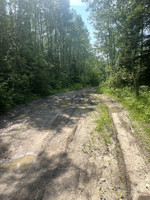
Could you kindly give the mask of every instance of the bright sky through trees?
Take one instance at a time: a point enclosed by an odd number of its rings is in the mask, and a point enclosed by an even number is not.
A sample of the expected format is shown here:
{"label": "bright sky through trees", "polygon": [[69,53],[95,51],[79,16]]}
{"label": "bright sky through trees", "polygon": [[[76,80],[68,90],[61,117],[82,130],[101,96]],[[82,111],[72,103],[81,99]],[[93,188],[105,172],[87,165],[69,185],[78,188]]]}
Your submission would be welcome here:
{"label": "bright sky through trees", "polygon": [[89,18],[89,13],[86,11],[87,7],[85,3],[81,2],[81,0],[70,0],[70,5],[72,9],[73,7],[74,11],[75,9],[77,13],[81,15],[84,22],[88,29],[90,33],[91,42],[93,45],[94,41],[94,37],[93,30],[94,32],[93,28],[90,23]]}
{"label": "bright sky through trees", "polygon": [[81,3],[81,0],[70,0],[70,5],[82,6],[85,5],[82,1]]}

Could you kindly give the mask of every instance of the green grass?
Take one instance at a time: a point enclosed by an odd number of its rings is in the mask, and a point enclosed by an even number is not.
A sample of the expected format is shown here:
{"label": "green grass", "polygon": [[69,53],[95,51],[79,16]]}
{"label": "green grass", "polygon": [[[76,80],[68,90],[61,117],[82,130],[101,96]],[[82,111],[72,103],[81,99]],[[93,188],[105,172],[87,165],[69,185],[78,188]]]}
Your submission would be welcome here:
{"label": "green grass", "polygon": [[112,121],[111,117],[109,113],[109,111],[107,107],[104,103],[102,103],[98,105],[98,116],[99,114],[97,121],[96,119],[97,127],[96,125],[96,130],[103,139],[105,144],[108,145],[106,144],[111,143],[111,137],[113,129]]}
{"label": "green grass", "polygon": [[[96,121],[95,119],[96,126],[95,130],[90,133],[89,137],[87,142],[83,144],[83,149],[82,149],[84,153],[89,154],[89,155],[94,157],[100,154],[98,153],[100,150],[105,148],[107,151],[108,145],[112,143],[113,125],[111,117],[109,113],[109,111],[107,107],[104,103],[100,103],[97,108],[96,113],[95,111],[96,117]],[[97,98],[99,99],[98,96]]]}
{"label": "green grass", "polygon": [[100,84],[98,91],[104,93],[113,97],[119,101],[126,107],[129,112],[129,117],[132,123],[132,125],[135,130],[136,134],[140,137],[142,141],[145,145],[148,151],[150,151],[150,89],[146,86],[142,86],[140,89],[140,96],[137,98],[136,99],[135,93],[132,88],[127,87],[123,88],[111,88],[109,87],[105,84],[101,85]]}

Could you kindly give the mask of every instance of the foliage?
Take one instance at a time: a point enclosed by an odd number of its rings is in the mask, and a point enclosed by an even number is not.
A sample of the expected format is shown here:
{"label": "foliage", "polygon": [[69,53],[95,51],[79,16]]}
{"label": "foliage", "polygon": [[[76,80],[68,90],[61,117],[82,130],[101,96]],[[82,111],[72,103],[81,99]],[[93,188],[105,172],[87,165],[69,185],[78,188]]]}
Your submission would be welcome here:
{"label": "foliage", "polygon": [[135,119],[140,123],[148,137],[147,141],[150,140],[149,134],[150,132],[150,88],[150,70],[149,66],[150,60],[150,0],[138,0],[134,1],[128,0],[121,1],[123,0],[83,0],[83,2],[86,2],[89,10],[91,14],[91,21],[96,31],[95,35],[96,37],[96,41],[95,46],[96,54],[99,58],[104,60],[105,64],[105,80],[101,80],[106,83],[100,85],[99,91],[110,94],[122,101],[122,102],[129,110],[133,119]]}
{"label": "foliage", "polygon": [[136,98],[133,88],[129,87],[119,88],[110,88],[107,84],[103,84],[99,86],[99,91],[109,94],[113,95],[113,96],[117,97],[117,99],[121,100],[122,103],[129,108],[129,110],[133,111],[133,114],[136,116],[137,120],[141,120],[144,122],[149,122],[150,124],[150,89],[146,86],[141,86],[140,89],[140,94],[139,98]]}
{"label": "foliage", "polygon": [[107,144],[111,142],[111,137],[113,129],[112,126],[112,121],[111,117],[109,113],[109,111],[107,107],[104,103],[102,103],[98,105],[98,108],[99,116],[98,120],[96,120],[97,125],[96,128],[96,132],[97,130],[102,137],[106,145]]}
{"label": "foliage", "polygon": [[[23,103],[35,97],[48,95],[63,88],[69,88],[73,85],[79,84],[86,85],[95,85],[99,83],[97,76],[97,70],[93,69],[92,62],[88,62],[89,58],[94,56],[92,55],[88,31],[83,22],[81,16],[77,15],[76,12],[71,10],[68,0],[32,0],[28,1],[24,0],[19,0],[15,1],[9,0],[1,0],[0,15],[0,96],[0,112],[8,109],[20,103]],[[87,67],[88,69],[90,73],[87,73]]]}
{"label": "foliage", "polygon": [[91,20],[96,31],[95,35],[97,40],[95,46],[97,50],[99,56],[104,58],[107,65],[106,75],[108,81],[110,79],[114,87],[123,86],[133,86],[137,97],[139,96],[139,87],[142,85],[150,85],[149,77],[150,77],[149,62],[150,64],[150,30],[149,32],[150,24],[150,0],[145,0],[141,1],[139,0],[135,1],[125,0],[103,0],[99,1],[95,0],[82,0],[86,2],[91,13]]}

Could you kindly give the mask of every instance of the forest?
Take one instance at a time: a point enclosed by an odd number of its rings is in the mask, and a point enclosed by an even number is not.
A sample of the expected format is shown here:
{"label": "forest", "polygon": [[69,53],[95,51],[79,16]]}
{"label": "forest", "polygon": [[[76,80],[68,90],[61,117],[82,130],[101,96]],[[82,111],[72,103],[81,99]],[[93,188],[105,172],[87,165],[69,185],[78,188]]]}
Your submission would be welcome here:
{"label": "forest", "polygon": [[99,85],[99,92],[112,96],[121,103],[127,109],[130,119],[135,130],[135,132],[144,144],[146,148],[150,151],[150,0],[98,0],[83,0],[87,3],[91,16],[91,20],[96,31],[95,32],[96,41],[95,48],[98,56],[105,61],[105,81]]}
{"label": "forest", "polygon": [[84,0],[88,5],[90,11],[93,24],[96,31],[96,48],[99,54],[104,57],[107,64],[107,77],[110,83],[114,87],[130,85],[135,87],[136,96],[139,96],[139,87],[143,85],[149,86],[150,84],[150,25],[150,0],[123,0],[125,1],[119,0],[103,0],[99,1],[95,0]]}
{"label": "forest", "polygon": [[4,111],[21,103],[24,103],[35,98],[47,95],[63,88],[72,88],[76,89],[86,85],[98,85],[99,81],[96,65],[90,64],[98,62],[98,61],[94,54],[90,44],[89,34],[87,28],[86,28],[82,19],[76,12],[70,9],[70,5],[68,0],[0,0],[0,62],[0,110]]}
{"label": "forest", "polygon": [[94,29],[96,41],[94,45],[90,45],[90,39],[88,31],[80,15],[70,8],[69,0],[0,0],[0,88],[0,112],[4,111],[21,103],[24,103],[35,98],[51,94],[56,91],[66,88],[72,88],[77,89],[81,87],[93,86],[97,86],[102,83],[113,89],[117,93],[118,89],[129,87],[135,92],[137,99],[140,95],[141,90],[148,94],[150,83],[150,0],[93,0],[82,0],[87,4],[90,15],[90,19]]}

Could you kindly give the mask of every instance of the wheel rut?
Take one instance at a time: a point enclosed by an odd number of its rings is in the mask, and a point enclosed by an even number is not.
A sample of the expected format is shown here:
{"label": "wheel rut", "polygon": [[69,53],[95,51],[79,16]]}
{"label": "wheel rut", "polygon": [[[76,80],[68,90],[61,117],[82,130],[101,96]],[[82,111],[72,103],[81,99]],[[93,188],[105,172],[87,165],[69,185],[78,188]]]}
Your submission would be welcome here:
{"label": "wheel rut", "polygon": [[119,143],[125,167],[125,171],[127,180],[128,189],[130,192],[130,196],[129,194],[128,198],[134,200],[146,199],[150,199],[150,166],[146,161],[146,159],[140,148],[132,130],[132,128],[129,119],[127,118],[126,111],[122,108],[120,104],[109,97],[104,95],[100,95],[100,97],[103,101],[108,107],[112,116],[113,121],[115,128],[117,136],[117,139]]}
{"label": "wheel rut", "polygon": [[[122,199],[129,200],[143,200],[148,198],[144,192],[148,192],[148,190],[143,190],[140,184],[136,185],[132,180],[136,180],[133,174],[131,177],[128,171],[128,164],[125,159],[124,149],[120,141],[117,127],[115,125],[116,134],[112,135],[111,143],[104,145],[101,139],[101,135],[95,129],[96,125],[95,121],[101,116],[98,113],[98,104],[103,102],[107,104],[111,104],[110,108],[110,112],[114,117],[117,113],[118,118],[116,118],[119,127],[129,133],[131,128],[124,117],[123,109],[118,106],[117,102],[103,95],[96,95],[96,88],[90,88],[72,92],[62,93],[38,100],[23,106],[18,107],[7,114],[1,117],[0,122],[1,126],[0,133],[0,138],[1,142],[0,147],[1,151],[0,166],[0,200],[7,200],[76,200],[118,200]],[[135,170],[140,178],[142,184],[149,184],[147,168],[140,168],[140,172],[137,167]],[[146,182],[144,182],[139,173],[144,174]],[[130,145],[134,143],[132,138]],[[6,166],[10,166],[9,171]],[[133,168],[131,172],[134,174]]]}

